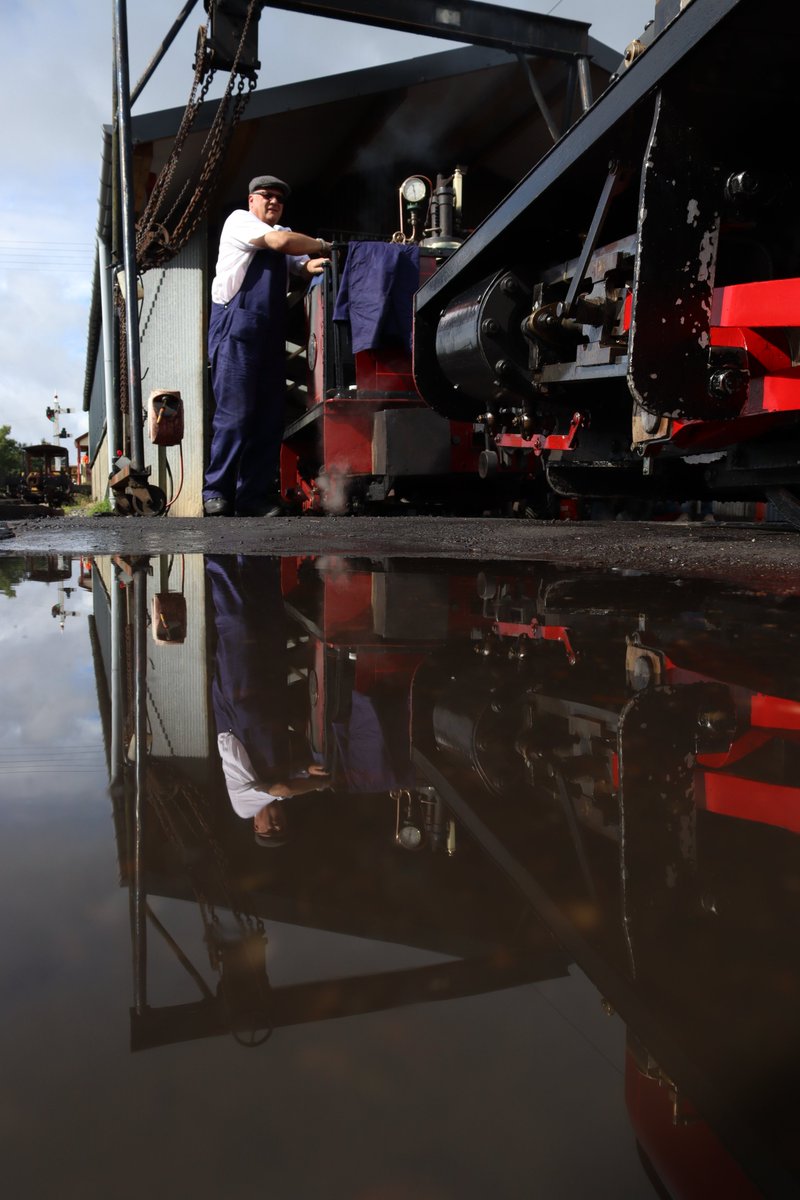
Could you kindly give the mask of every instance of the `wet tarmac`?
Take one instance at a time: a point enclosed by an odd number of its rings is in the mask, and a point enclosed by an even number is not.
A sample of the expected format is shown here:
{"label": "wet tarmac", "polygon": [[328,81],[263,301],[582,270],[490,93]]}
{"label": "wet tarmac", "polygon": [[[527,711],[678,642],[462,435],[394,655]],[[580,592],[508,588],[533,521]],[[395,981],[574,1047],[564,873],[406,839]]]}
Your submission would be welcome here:
{"label": "wet tarmac", "polygon": [[119,518],[108,515],[91,518],[59,518],[0,522],[0,553],[143,554],[184,553],[297,554],[334,554],[347,556],[440,558],[469,560],[540,560],[621,570],[632,569],[673,576],[733,579],[775,590],[792,590],[800,580],[800,533],[786,526],[724,521],[713,524],[666,521],[544,521],[519,519],[410,516],[337,516],[258,519]]}
{"label": "wet tarmac", "polygon": [[6,683],[0,701],[0,905],[4,967],[0,1006],[0,1148],[8,1193],[34,1197],[279,1197],[283,1200],[468,1200],[487,1197],[797,1196],[800,1185],[798,1142],[800,826],[800,587],[748,588],[738,579],[679,578],[579,563],[326,554],[1,554],[0,590]]}

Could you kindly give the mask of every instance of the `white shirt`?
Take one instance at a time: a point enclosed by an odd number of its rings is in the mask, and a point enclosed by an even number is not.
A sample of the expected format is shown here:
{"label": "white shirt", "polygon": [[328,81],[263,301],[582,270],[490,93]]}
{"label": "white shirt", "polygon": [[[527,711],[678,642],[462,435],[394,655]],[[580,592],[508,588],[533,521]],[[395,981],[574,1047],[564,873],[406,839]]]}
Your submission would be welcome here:
{"label": "white shirt", "polygon": [[245,818],[254,816],[267,805],[280,798],[270,793],[263,783],[259,782],[247,751],[239,739],[232,732],[225,732],[218,735],[217,743],[222,763],[223,772],[231,804],[238,816]]}
{"label": "white shirt", "polygon": [[[235,210],[225,221],[221,233],[215,277],[212,283],[211,294],[212,301],[219,304],[226,304],[235,296],[241,287],[246,273],[254,255],[260,251],[250,243],[255,239],[263,236],[269,230],[290,230],[287,226],[265,224],[248,210]],[[288,268],[294,274],[300,274],[304,263],[308,260],[309,255],[287,255]]]}

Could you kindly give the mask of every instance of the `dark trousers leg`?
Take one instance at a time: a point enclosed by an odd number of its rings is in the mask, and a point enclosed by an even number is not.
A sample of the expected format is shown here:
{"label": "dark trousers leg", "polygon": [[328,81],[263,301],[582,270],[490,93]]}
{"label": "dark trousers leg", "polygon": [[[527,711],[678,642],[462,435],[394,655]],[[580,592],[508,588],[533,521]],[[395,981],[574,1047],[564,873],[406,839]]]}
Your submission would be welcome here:
{"label": "dark trousers leg", "polygon": [[261,356],[255,357],[239,344],[227,338],[217,348],[211,358],[212,384],[215,401],[215,408],[209,466],[206,472],[203,497],[220,496],[243,510],[254,510],[265,503],[275,487],[284,421],[284,368],[282,348],[267,361]]}

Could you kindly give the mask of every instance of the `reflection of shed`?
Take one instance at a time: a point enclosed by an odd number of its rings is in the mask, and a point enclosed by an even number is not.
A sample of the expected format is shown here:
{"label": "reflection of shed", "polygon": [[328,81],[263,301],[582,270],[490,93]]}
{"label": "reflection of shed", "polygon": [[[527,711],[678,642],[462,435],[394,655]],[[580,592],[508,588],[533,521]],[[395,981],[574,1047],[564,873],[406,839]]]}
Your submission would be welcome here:
{"label": "reflection of shed", "polygon": [[71,558],[55,554],[46,554],[34,556],[25,556],[24,562],[25,578],[31,581],[48,583],[66,580],[71,577]]}
{"label": "reflection of shed", "polygon": [[[569,962],[542,925],[529,920],[512,886],[470,841],[453,854],[425,853],[415,856],[397,849],[395,800],[391,792],[322,792],[293,799],[292,838],[275,853],[254,845],[251,825],[235,816],[227,796],[207,705],[207,629],[214,623],[200,557],[191,555],[186,561],[131,559],[95,559],[91,632],[101,717],[109,764],[120,883],[130,889],[134,974],[131,1047],[136,1050],[229,1032],[258,1041],[271,1028],[471,995],[565,975]],[[171,645],[157,644],[153,601],[178,589],[187,599],[187,636]],[[277,930],[267,951],[264,923]],[[286,632],[296,647],[297,629],[287,622]],[[299,674],[300,687],[310,696],[309,683]],[[177,1002],[162,1002],[168,988]],[[258,643],[247,643],[258,658]]]}
{"label": "reflection of shed", "polygon": [[[260,170],[288,179],[294,189],[286,219],[296,229],[345,240],[357,234],[389,238],[398,225],[397,187],[408,173],[450,173],[458,165],[468,171],[463,208],[466,227],[477,225],[552,145],[552,137],[531,92],[530,65],[505,51],[471,47],[253,93],[229,146],[223,181],[212,196],[205,221],[173,262],[144,274],[140,330],[144,399],[154,389],[179,389],[185,403],[184,486],[172,511],[176,516],[201,513],[200,491],[207,432],[205,337],[207,298],[219,231],[229,211],[246,203],[247,181]],[[84,401],[89,413],[90,453],[94,494],[103,494],[111,462],[106,437],[106,391],[118,395],[118,378],[104,379],[100,287],[102,272],[98,267],[91,310]],[[169,156],[183,112],[175,108],[133,119],[135,207],[140,214],[149,188]],[[570,65],[559,57],[535,59],[536,84],[558,129],[565,127]],[[178,184],[196,166],[217,102],[206,102],[186,143],[174,177]],[[177,448],[148,448],[153,481],[170,494],[181,470]],[[602,91],[620,56],[589,38],[591,90],[595,96]],[[112,251],[110,137],[106,140],[100,200],[99,239]]]}

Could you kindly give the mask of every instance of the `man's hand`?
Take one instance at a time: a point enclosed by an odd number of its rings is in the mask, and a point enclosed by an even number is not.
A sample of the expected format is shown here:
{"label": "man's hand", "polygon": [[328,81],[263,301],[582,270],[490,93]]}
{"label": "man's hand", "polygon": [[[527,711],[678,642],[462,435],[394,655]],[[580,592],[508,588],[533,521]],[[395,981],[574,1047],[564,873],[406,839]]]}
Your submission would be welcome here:
{"label": "man's hand", "polygon": [[323,273],[325,266],[330,260],[326,258],[315,258],[306,260],[304,267],[308,274],[314,276]]}

